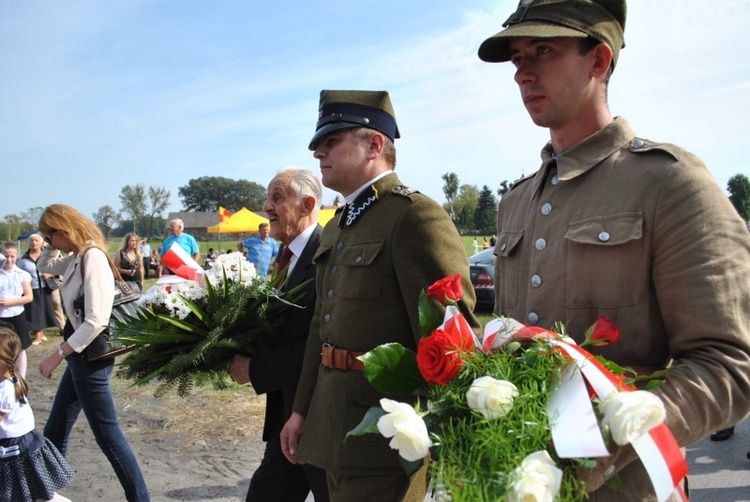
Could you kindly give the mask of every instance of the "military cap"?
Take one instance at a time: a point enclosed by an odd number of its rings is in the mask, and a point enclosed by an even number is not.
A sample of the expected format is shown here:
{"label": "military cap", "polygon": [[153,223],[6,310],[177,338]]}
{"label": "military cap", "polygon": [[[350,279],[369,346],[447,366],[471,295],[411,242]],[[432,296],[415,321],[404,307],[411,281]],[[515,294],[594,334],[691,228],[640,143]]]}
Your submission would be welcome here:
{"label": "military cap", "polygon": [[384,134],[392,140],[400,137],[392,105],[387,91],[328,90],[322,90],[320,96],[318,120],[315,133],[309,145],[309,150],[314,150],[320,138],[327,134],[340,129],[363,127],[374,129]]}
{"label": "military cap", "polygon": [[584,38],[590,36],[599,41],[607,43],[613,51],[613,67],[617,61],[620,49],[624,47],[624,32],[626,16],[626,0],[520,0],[517,9],[503,24],[504,30],[483,41],[478,51],[479,58],[487,62],[504,62],[510,60],[510,40],[517,37],[548,38],[571,37]]}

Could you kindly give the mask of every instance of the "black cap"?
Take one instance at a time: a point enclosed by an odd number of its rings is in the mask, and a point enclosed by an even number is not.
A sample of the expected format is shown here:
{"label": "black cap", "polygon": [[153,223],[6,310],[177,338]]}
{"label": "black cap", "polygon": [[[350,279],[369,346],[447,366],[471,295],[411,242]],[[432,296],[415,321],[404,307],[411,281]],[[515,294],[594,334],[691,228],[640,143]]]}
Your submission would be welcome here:
{"label": "black cap", "polygon": [[315,150],[319,139],[335,130],[360,127],[367,127],[378,131],[384,134],[392,140],[400,137],[392,105],[387,91],[324,90],[320,94],[319,114],[315,133],[309,145],[309,150]]}

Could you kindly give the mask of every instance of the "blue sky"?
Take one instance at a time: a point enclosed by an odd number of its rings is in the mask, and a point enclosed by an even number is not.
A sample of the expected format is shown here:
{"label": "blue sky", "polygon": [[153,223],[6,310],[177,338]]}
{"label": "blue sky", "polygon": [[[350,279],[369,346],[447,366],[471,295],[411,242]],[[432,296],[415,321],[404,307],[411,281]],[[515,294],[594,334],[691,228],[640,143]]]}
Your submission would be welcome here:
{"label": "blue sky", "polygon": [[[389,89],[400,128],[397,171],[404,182],[443,202],[441,174],[455,171],[462,183],[495,186],[535,171],[539,163],[539,151],[548,138],[547,131],[533,125],[521,104],[510,64],[486,64],[475,55],[481,41],[497,31],[518,3],[514,0],[389,0],[365,4],[349,1],[161,0],[0,0],[0,162],[5,178],[0,189],[0,217],[57,202],[73,205],[89,216],[106,203],[120,210],[119,192],[126,183],[165,187],[172,192],[170,210],[180,210],[179,187],[200,176],[222,176],[267,184],[279,168],[292,164],[319,171],[307,147],[317,116],[320,89]],[[640,136],[681,145],[703,158],[720,186],[736,173],[750,174],[746,118],[750,108],[750,59],[746,53],[750,1],[726,0],[707,6],[704,0],[630,0],[626,44],[609,88],[612,114],[625,116]],[[327,190],[324,202],[331,203],[335,194]]]}

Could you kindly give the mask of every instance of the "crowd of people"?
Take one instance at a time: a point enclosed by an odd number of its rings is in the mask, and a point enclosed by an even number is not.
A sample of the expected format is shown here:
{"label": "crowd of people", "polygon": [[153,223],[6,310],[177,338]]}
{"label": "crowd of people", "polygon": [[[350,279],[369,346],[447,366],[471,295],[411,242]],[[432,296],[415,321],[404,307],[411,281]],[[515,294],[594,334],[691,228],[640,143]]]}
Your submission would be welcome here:
{"label": "crowd of people", "polygon": [[[666,422],[681,447],[712,434],[722,440],[750,411],[750,240],[746,226],[700,160],[683,148],[638,137],[625,119],[611,115],[606,92],[625,43],[626,0],[522,0],[499,32],[482,43],[477,54],[483,62],[509,62],[515,67],[514,82],[533,123],[549,130],[550,140],[542,149],[540,169],[515,183],[498,204],[497,234],[480,245],[495,251],[495,313],[546,329],[564,320],[570,333],[581,334],[601,315],[613,320],[627,341],[600,352],[618,364],[650,372],[669,368],[664,384],[654,390],[666,407]],[[395,139],[401,138],[391,97],[387,91],[322,90],[318,119],[309,147],[320,164],[321,177],[297,166],[283,169],[269,182],[264,210],[271,221],[239,245],[262,277],[283,273],[282,290],[305,286],[300,306],[285,317],[271,353],[253,358],[236,355],[229,371],[234,380],[266,395],[263,457],[249,484],[247,501],[304,501],[312,491],[315,501],[423,501],[428,488],[428,460],[409,476],[386,438],[376,434],[345,437],[384,396],[369,384],[358,356],[384,343],[396,342],[415,351],[419,341],[418,300],[421,290],[442,277],[459,274],[465,293],[457,305],[472,327],[478,330],[468,264],[461,239],[445,209],[397,176]],[[50,481],[40,486],[25,481],[22,468],[13,471],[21,488],[2,487],[3,493],[23,489],[44,500],[66,500],[55,493],[71,476],[64,458],[70,433],[79,412],[84,411],[98,444],[112,464],[128,500],[149,501],[148,490],[136,458],[118,424],[109,384],[113,360],[88,361],[85,348],[106,326],[112,309],[113,269],[142,289],[155,253],[134,234],[127,234],[112,264],[99,229],[72,207],[57,204],[47,207],[23,257],[13,243],[0,246],[4,261],[0,275],[0,316],[14,331],[0,329],[0,445],[20,458],[46,458]],[[25,348],[42,341],[44,328],[61,325],[52,308],[57,290],[68,318],[62,328],[64,341],[41,362],[39,372],[48,379],[62,362],[67,363],[42,438],[16,410],[28,408]],[[592,500],[657,500],[645,469],[631,446],[613,446],[610,454],[579,474]],[[159,253],[163,256],[175,243],[197,262],[201,255],[195,239],[176,218]],[[340,194],[346,203],[324,229],[316,222],[324,186]],[[74,301],[84,296],[84,312],[75,312]],[[608,481],[618,475],[621,491],[614,491]],[[211,248],[206,261],[217,259]]]}

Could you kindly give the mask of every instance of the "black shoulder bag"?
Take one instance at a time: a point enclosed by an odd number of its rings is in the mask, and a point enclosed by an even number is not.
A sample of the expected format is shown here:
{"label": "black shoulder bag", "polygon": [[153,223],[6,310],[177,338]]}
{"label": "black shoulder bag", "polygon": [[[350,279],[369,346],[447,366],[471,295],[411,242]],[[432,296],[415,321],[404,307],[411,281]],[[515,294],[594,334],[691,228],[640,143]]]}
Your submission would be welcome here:
{"label": "black shoulder bag", "polygon": [[[136,302],[140,298],[140,293],[135,292],[122,278],[116,267],[107,253],[105,253],[115,280],[115,294],[110,321],[110,327],[113,320],[123,321],[127,317],[135,316],[138,310]],[[117,333],[107,327],[84,349],[83,353],[88,361],[95,361],[115,357],[134,349],[135,345],[125,345],[117,342]],[[82,295],[74,301],[75,315],[83,322],[85,318],[85,299]],[[81,258],[81,268],[82,284],[85,279],[84,255],[89,250],[85,250]]]}

